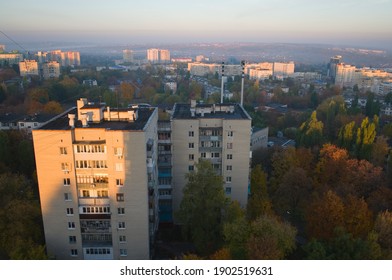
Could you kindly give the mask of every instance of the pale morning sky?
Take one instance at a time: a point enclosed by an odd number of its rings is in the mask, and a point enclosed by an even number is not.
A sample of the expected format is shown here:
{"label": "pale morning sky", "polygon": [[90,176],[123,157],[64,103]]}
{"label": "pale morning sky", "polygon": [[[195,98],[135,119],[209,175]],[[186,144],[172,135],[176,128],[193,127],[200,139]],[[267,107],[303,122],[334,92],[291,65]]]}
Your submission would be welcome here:
{"label": "pale morning sky", "polygon": [[[317,43],[370,45],[391,48],[392,42],[392,0],[330,0],[326,1],[306,0],[142,0],[135,1],[125,0],[68,0],[64,1],[50,0],[2,0],[0,12],[0,30],[19,41],[36,40],[68,40],[90,42],[107,41],[127,43],[166,42],[248,42]],[[0,42],[6,42],[6,38],[0,34]]]}

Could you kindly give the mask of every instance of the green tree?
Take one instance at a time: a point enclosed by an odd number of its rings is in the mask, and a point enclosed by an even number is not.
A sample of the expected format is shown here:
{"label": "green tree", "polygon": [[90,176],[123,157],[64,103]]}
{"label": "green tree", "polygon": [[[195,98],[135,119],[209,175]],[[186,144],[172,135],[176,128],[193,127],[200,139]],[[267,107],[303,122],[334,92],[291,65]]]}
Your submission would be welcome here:
{"label": "green tree", "polygon": [[352,121],[340,129],[338,137],[338,142],[340,146],[348,150],[350,150],[352,149],[355,142],[355,123],[356,122]]}
{"label": "green tree", "polygon": [[377,121],[370,122],[367,116],[362,122],[360,128],[357,129],[356,145],[357,153],[358,158],[367,159],[369,160],[371,156],[372,145],[376,137],[376,131]]}
{"label": "green tree", "polygon": [[384,249],[389,251],[389,255],[392,251],[392,213],[389,211],[385,211],[378,214],[375,223],[374,228],[378,235],[378,239],[380,244]]}
{"label": "green tree", "polygon": [[377,136],[375,141],[372,146],[371,156],[370,159],[371,163],[377,166],[381,167],[385,167],[386,163],[386,159],[389,151],[388,139],[386,137],[382,136]]}
{"label": "green tree", "polygon": [[375,115],[379,115],[380,111],[380,103],[376,100],[375,99],[374,93],[370,92],[368,92],[367,101],[365,109],[366,113],[366,116],[371,117],[372,117]]}
{"label": "green tree", "polygon": [[196,166],[196,171],[187,174],[186,177],[188,181],[184,189],[184,194],[177,217],[184,231],[185,236],[190,238],[199,252],[204,255],[210,254],[216,251],[220,246],[222,241],[223,221],[228,202],[223,189],[223,180],[221,176],[217,175],[209,161],[201,160]]}
{"label": "green tree", "polygon": [[296,244],[295,240],[297,232],[295,228],[288,223],[279,221],[276,217],[265,215],[258,218],[250,224],[250,234],[247,242],[248,258],[251,259],[267,259],[274,260],[283,259],[296,248]]}
{"label": "green tree", "polygon": [[38,200],[34,195],[33,189],[24,176],[20,175],[6,174],[0,175],[0,203],[2,206],[0,209],[0,258],[5,259],[42,259],[46,258],[43,252],[43,239],[42,220],[40,208]]}
{"label": "green tree", "polygon": [[250,235],[250,226],[248,220],[243,216],[231,221],[224,224],[223,232],[225,244],[230,251],[230,254],[233,259],[247,259],[248,257],[247,243]]}
{"label": "green tree", "polygon": [[273,201],[274,208],[277,213],[285,217],[295,224],[301,223],[304,218],[304,214],[306,207],[311,195],[312,189],[313,184],[311,178],[308,177],[306,172],[303,168],[297,167],[293,167],[285,174],[278,188],[274,194]]}
{"label": "green tree", "polygon": [[262,170],[261,165],[256,165],[251,172],[251,192],[249,200],[247,206],[247,213],[250,220],[253,220],[260,216],[264,214],[270,214],[272,211],[272,205],[268,195],[267,186],[267,174]]}
{"label": "green tree", "polygon": [[316,111],[313,111],[313,112],[308,120],[301,125],[299,131],[298,143],[300,146],[311,147],[318,145],[321,145],[323,140],[323,129],[324,125],[322,121],[318,121]]}

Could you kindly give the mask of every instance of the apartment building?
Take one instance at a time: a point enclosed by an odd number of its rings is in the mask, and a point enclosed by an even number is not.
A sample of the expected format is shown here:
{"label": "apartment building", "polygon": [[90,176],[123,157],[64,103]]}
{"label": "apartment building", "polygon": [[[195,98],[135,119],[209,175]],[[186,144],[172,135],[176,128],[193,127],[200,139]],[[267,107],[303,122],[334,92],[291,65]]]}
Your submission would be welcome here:
{"label": "apartment building", "polygon": [[7,65],[14,65],[14,64],[18,65],[22,60],[23,62],[23,54],[17,53],[0,53],[0,66]]}
{"label": "apartment building", "polygon": [[157,157],[157,108],[112,109],[101,104],[89,104],[86,99],[79,99],[76,106],[40,128],[33,131],[33,138],[37,169],[37,173],[47,252],[50,257],[56,259],[151,259],[154,237],[158,224],[158,199],[157,184],[158,180]]}
{"label": "apartment building", "polygon": [[44,79],[48,79],[59,78],[61,72],[60,71],[60,64],[56,61],[51,61],[42,64],[42,74]]}
{"label": "apartment building", "polygon": [[250,151],[251,119],[243,107],[238,104],[197,104],[194,100],[189,104],[176,104],[173,109],[173,113],[171,119],[171,124],[172,162],[173,166],[172,175],[172,191],[173,211],[178,211],[183,195],[183,190],[187,182],[185,176],[186,174],[195,170],[195,165],[200,158],[211,161],[216,172],[222,176],[224,181],[224,189],[227,196],[233,200],[237,200],[242,206],[246,207],[248,197]]}
{"label": "apartment building", "polygon": [[294,74],[295,66],[294,62],[290,61],[292,62],[274,62],[273,65],[273,75],[275,79],[279,79],[282,80],[285,78],[290,77]]}
{"label": "apartment building", "polygon": [[39,71],[38,62],[34,60],[25,60],[21,62],[19,62],[20,76],[24,77],[29,76],[39,76]]}
{"label": "apartment building", "polygon": [[40,51],[36,53],[36,56],[39,63],[42,63],[56,61],[60,63],[60,65],[64,67],[69,66],[80,66],[81,62],[80,57],[80,52],[74,51],[68,51],[64,52],[60,50],[54,50],[48,52]]}
{"label": "apartment building", "polygon": [[61,55],[61,66],[80,66],[81,62],[80,61],[80,53],[75,51],[70,51],[66,52],[61,52],[60,57]]}
{"label": "apartment building", "polygon": [[163,63],[170,62],[170,50],[152,48],[147,50],[147,60],[152,63]]}
{"label": "apartment building", "polygon": [[170,120],[159,120],[158,123],[158,182],[159,204],[159,217],[160,223],[173,223],[172,195],[172,171],[173,167],[172,160],[172,147],[171,136],[172,132]]}
{"label": "apartment building", "polygon": [[134,62],[134,54],[133,50],[126,49],[124,50],[123,51],[123,61],[126,62],[130,62],[130,63]]}

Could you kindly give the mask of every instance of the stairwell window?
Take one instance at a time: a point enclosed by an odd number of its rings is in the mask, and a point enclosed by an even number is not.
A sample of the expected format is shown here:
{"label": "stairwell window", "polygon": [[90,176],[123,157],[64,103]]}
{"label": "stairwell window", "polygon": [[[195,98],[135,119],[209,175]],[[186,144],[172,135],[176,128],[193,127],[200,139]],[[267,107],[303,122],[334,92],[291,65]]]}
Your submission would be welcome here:
{"label": "stairwell window", "polygon": [[67,148],[65,147],[60,147],[60,154],[63,155],[67,155]]}

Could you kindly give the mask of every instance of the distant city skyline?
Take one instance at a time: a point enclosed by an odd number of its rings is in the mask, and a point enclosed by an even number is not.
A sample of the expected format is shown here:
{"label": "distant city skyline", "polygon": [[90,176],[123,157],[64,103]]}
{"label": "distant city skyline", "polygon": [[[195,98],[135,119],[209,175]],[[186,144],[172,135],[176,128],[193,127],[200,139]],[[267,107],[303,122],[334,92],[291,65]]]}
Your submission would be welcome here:
{"label": "distant city skyline", "polygon": [[[392,19],[389,14],[392,9],[392,0],[334,0],[326,1],[296,0],[277,0],[273,1],[255,0],[205,0],[127,1],[119,0],[105,1],[101,0],[85,1],[68,0],[65,4],[57,1],[41,0],[36,1],[20,0],[3,2],[0,12],[0,29],[18,42],[57,41],[104,43],[179,43],[202,42],[264,42],[303,43],[351,45],[392,49]],[[0,35],[0,43],[11,44],[6,37]]]}

